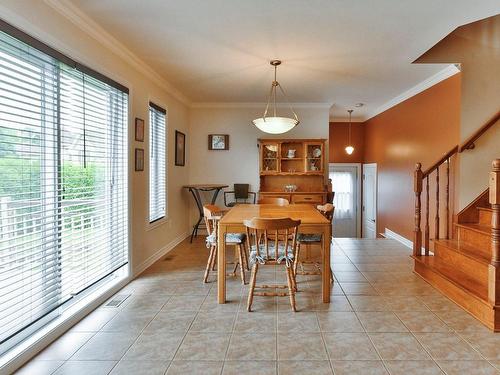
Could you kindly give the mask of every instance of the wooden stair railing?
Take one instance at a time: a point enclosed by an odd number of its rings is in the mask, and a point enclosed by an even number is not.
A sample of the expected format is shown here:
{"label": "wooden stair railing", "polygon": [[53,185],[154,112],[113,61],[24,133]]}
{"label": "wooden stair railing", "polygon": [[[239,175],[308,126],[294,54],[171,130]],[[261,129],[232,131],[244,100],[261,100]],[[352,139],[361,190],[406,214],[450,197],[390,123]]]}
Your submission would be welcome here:
{"label": "wooden stair railing", "polygon": [[466,150],[470,150],[475,148],[475,146],[474,142],[479,138],[490,128],[496,123],[500,120],[500,111],[498,111],[489,121],[480,128],[465,141],[459,148],[459,153],[461,153]]}
{"label": "wooden stair railing", "polygon": [[496,306],[500,305],[500,159],[495,159],[492,164],[492,171],[490,172],[489,187],[489,201],[492,209],[491,228],[491,262],[489,266],[488,291],[488,299],[491,305]]}

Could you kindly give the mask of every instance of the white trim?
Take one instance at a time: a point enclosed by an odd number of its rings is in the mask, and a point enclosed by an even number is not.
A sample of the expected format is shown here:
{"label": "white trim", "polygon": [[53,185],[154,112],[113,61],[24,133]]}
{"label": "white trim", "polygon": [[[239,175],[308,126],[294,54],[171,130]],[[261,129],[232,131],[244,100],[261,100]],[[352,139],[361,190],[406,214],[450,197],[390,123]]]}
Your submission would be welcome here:
{"label": "white trim", "polygon": [[172,250],[184,240],[190,236],[190,232],[186,231],[181,234],[155,252],[154,254],[149,257],[143,262],[136,267],[134,267],[133,274],[133,278],[137,277],[140,274],[144,271],[154,263],[160,259],[166,254]]}
{"label": "white trim", "polygon": [[[373,167],[375,170],[375,203],[374,201],[375,207],[375,237],[376,239],[378,224],[378,167],[377,163],[363,163],[362,166],[363,167],[362,174],[362,200],[361,205],[362,203],[362,208],[364,207],[365,197],[364,179],[365,173],[365,167]],[[364,221],[364,217],[362,217],[362,221],[361,223],[363,229]],[[365,238],[363,232],[362,230],[361,237],[361,238]]]}
{"label": "white trim", "polygon": [[44,0],[44,2],[105,47],[117,55],[147,77],[154,81],[168,93],[185,105],[189,106],[191,102],[188,98],[129,49],[73,4],[68,1],[60,0]]}
{"label": "white trim", "polygon": [[[260,108],[264,110],[267,103],[263,102],[194,102],[190,104],[190,108]],[[323,103],[313,102],[309,103],[305,102],[289,103],[294,108],[330,108],[332,104],[328,103]],[[286,108],[290,105],[287,103],[278,103],[275,105],[279,108]]]}
{"label": "white trim", "polygon": [[390,100],[372,112],[369,113],[363,121],[366,121],[412,97],[427,89],[444,80],[460,72],[459,68],[454,64],[449,64],[446,68],[442,70],[425,80],[421,82],[394,98]]}
{"label": "white trim", "polygon": [[387,238],[393,239],[399,242],[405,246],[411,249],[413,249],[413,242],[404,237],[397,233],[387,228],[385,228],[384,236]]}

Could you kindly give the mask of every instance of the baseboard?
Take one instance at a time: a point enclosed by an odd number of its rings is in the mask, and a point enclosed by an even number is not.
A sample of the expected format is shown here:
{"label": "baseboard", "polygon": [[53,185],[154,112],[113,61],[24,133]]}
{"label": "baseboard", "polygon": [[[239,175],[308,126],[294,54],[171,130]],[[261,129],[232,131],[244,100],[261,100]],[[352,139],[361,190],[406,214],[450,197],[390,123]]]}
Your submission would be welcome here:
{"label": "baseboard", "polygon": [[389,228],[385,228],[384,237],[387,238],[393,239],[399,242],[405,246],[411,249],[413,249],[413,242],[409,240],[397,233],[388,229]]}
{"label": "baseboard", "polygon": [[178,236],[161,248],[139,265],[133,270],[133,279],[139,275],[143,272],[149,267],[164,256],[178,245],[185,239],[190,236],[190,232],[186,231]]}

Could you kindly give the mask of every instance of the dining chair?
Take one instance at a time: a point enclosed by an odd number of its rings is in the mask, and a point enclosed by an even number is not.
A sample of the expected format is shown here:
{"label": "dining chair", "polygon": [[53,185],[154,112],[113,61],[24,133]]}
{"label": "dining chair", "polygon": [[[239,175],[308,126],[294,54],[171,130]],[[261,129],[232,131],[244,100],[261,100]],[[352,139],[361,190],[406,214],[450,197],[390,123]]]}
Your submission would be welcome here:
{"label": "dining chair", "polygon": [[287,199],[283,198],[275,198],[270,197],[266,198],[262,198],[258,200],[258,204],[272,204],[281,206],[285,206],[289,205],[289,201]]}
{"label": "dining chair", "polygon": [[[203,206],[204,217],[208,235],[206,239],[207,248],[209,248],[209,255],[204,276],[204,283],[207,283],[210,271],[215,269],[218,248],[217,243],[218,223],[224,213],[222,211],[218,206],[209,204]],[[227,233],[225,238],[227,246],[235,246],[235,264],[233,272],[229,275],[236,276],[236,271],[239,265],[241,281],[244,286],[246,284],[245,275],[245,268],[249,271],[248,258],[246,248],[246,233]]]}
{"label": "dining chair", "polygon": [[[247,311],[250,312],[254,296],[289,296],[292,310],[296,312],[296,303],[295,298],[296,284],[295,275],[293,269],[293,260],[297,244],[297,230],[301,222],[300,220],[294,220],[290,218],[279,218],[275,219],[267,218],[252,218],[254,219],[244,221],[246,231],[248,247],[250,251],[249,261],[252,267],[247,305]],[[283,265],[285,269],[287,281],[287,285],[276,284],[272,285],[256,285],[257,274],[260,266],[268,266]],[[288,292],[270,291],[255,291],[255,289],[262,290],[277,290],[288,289]],[[272,236],[273,240],[268,239]]]}
{"label": "dining chair", "polygon": [[[233,191],[224,191],[224,203],[226,207],[233,207],[237,204],[248,204],[251,198],[251,203],[255,204],[256,200],[256,193],[249,191],[250,184],[241,184],[237,183],[233,185]],[[233,194],[234,200],[229,203],[227,197]]]}
{"label": "dining chair", "polygon": [[[297,242],[298,242],[294,259],[294,271],[295,275],[321,275],[321,265],[319,262],[310,260],[310,245],[321,245],[322,235],[320,234],[309,234],[299,233],[297,236]],[[317,210],[332,223],[335,207],[330,202],[325,204],[316,206]],[[305,264],[310,264],[314,265],[315,270],[311,271],[307,271],[303,268]],[[303,246],[305,247],[306,255],[304,260],[300,260],[300,252]],[[334,276],[330,275],[332,282]],[[300,264],[300,271],[297,269]]]}

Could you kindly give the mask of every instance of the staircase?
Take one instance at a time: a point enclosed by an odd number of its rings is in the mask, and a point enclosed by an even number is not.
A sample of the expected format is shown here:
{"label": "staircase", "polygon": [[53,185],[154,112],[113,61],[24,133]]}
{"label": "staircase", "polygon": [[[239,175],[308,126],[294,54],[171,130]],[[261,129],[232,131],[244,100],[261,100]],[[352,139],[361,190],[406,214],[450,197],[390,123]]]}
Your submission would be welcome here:
{"label": "staircase", "polygon": [[[453,235],[450,236],[449,224],[450,218],[450,171],[451,157],[457,153],[455,148],[438,162],[426,171],[421,171],[421,165],[417,164],[415,174],[415,223],[413,257],[415,261],[414,271],[447,296],[474,316],[493,331],[500,331],[500,159],[493,160],[489,183],[489,188],[473,202],[456,215],[453,224]],[[441,168],[446,168],[445,199],[445,239],[440,236],[443,224],[440,215],[440,187],[439,174]],[[429,222],[430,192],[430,175],[436,173],[435,196],[434,240],[432,241]],[[422,242],[421,219],[421,197],[425,181],[425,191],[424,238]]]}

